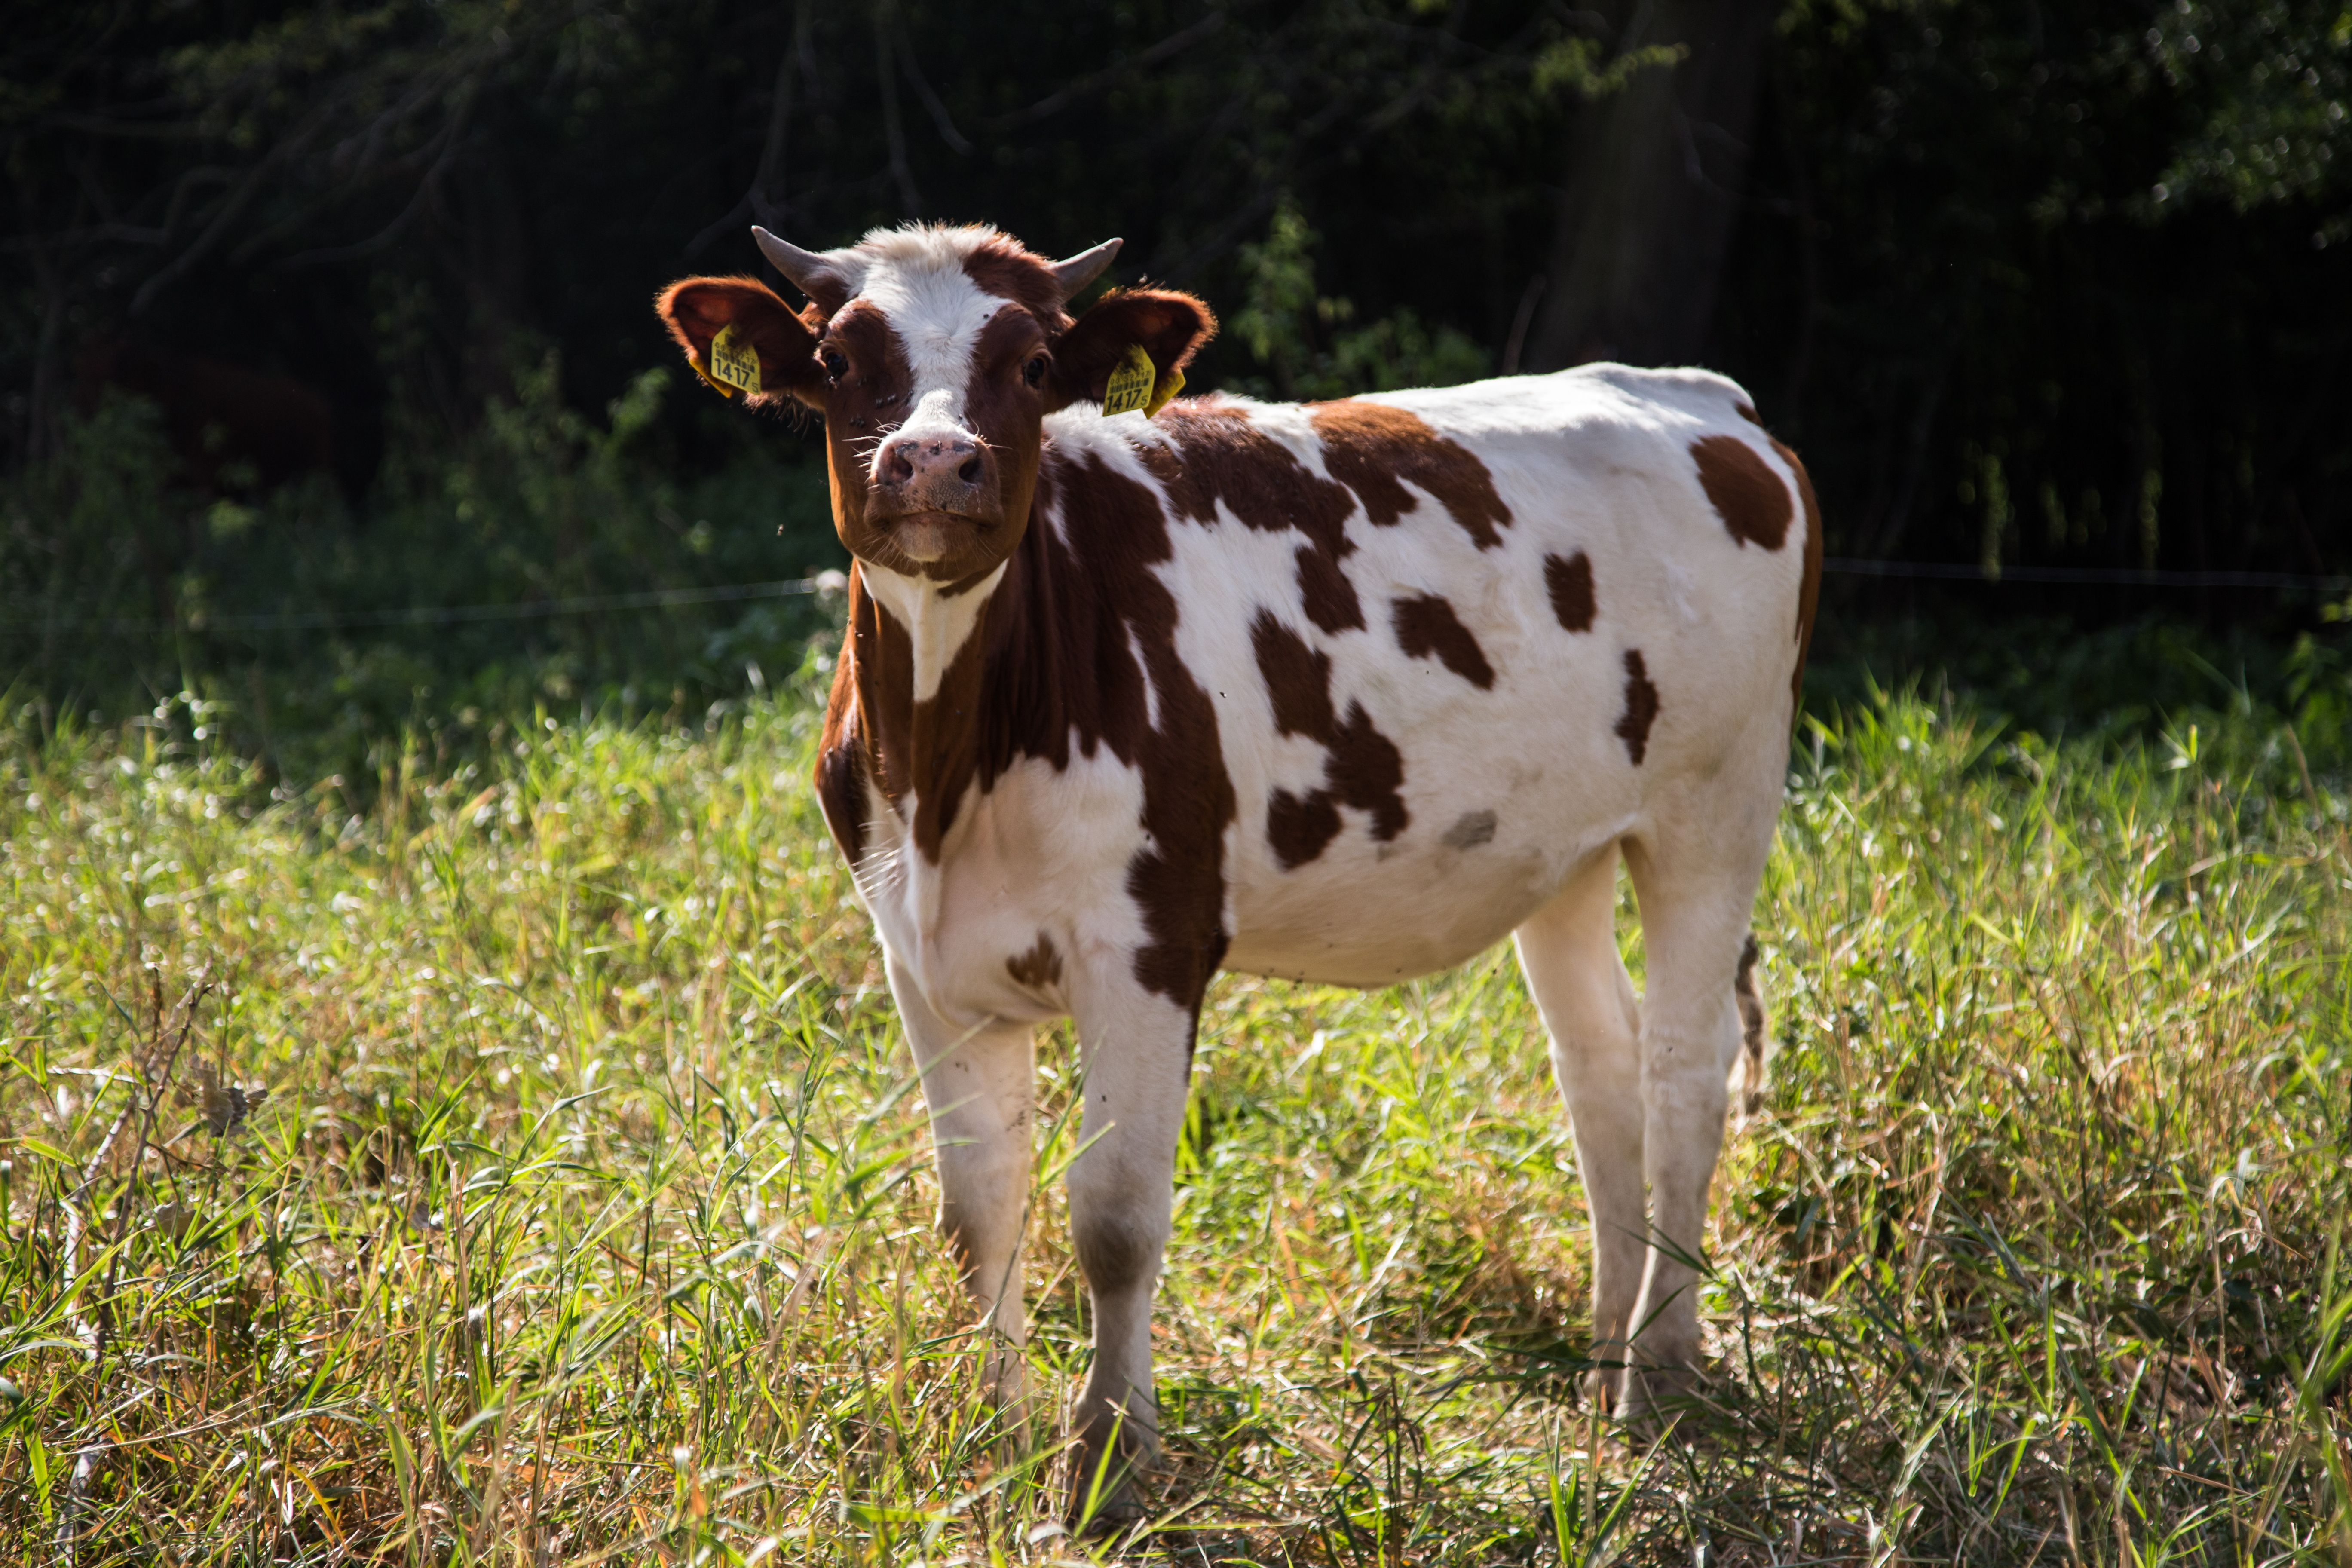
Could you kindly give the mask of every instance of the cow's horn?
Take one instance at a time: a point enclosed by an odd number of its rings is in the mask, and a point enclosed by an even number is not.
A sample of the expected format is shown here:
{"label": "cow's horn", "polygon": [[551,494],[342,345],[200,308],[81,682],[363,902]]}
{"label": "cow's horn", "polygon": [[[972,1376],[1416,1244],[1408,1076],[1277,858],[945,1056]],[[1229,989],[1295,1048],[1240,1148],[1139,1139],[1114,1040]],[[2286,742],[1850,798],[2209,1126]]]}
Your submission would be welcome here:
{"label": "cow's horn", "polygon": [[1066,301],[1090,283],[1108,267],[1123,243],[1122,239],[1114,237],[1061,261],[1050,265]]}
{"label": "cow's horn", "polygon": [[786,279],[813,299],[828,287],[837,289],[843,280],[838,262],[831,256],[803,250],[757,225],[751,231],[763,255]]}

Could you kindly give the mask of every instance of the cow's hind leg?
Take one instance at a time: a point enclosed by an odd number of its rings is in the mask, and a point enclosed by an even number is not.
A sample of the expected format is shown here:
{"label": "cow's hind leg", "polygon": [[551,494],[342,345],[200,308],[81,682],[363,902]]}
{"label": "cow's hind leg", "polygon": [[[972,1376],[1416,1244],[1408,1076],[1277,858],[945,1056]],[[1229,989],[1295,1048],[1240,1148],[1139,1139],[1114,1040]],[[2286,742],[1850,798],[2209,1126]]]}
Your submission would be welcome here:
{"label": "cow's hind leg", "polygon": [[939,1226],[957,1261],[986,1344],[983,1378],[1005,1415],[1018,1421],[1024,1410],[1025,1372],[1021,1352],[1026,1337],[1022,1247],[1032,1165],[1033,1037],[1030,1026],[989,1019],[973,1027],[959,1028],[940,1016],[893,965],[893,991],[913,1049],[930,1117],[941,1194]]}
{"label": "cow's hind leg", "polygon": [[1650,1193],[1653,1245],[1634,1314],[1634,1366],[1628,1370],[1620,1413],[1638,1421],[1692,1389],[1701,1359],[1696,1297],[1710,1187],[1722,1141],[1728,1101],[1727,1078],[1743,1052],[1743,1021],[1738,997],[1738,970],[1772,827],[1769,813],[1748,832],[1737,831],[1738,813],[1727,812],[1707,823],[1714,831],[1626,841],[1625,849],[1643,925],[1646,972],[1641,1039],[1641,1100],[1644,1119],[1643,1160]]}
{"label": "cow's hind leg", "polygon": [[1150,1466],[1159,1454],[1159,1421],[1152,1371],[1150,1336],[1153,1298],[1171,1224],[1175,1154],[1187,1092],[1197,1003],[1183,1006],[1137,984],[1124,952],[1102,954],[1075,977],[1072,996],[1082,1050],[1080,1151],[1069,1168],[1067,1185],[1074,1248],[1087,1285],[1094,1320],[1094,1361],[1073,1415],[1078,1444],[1074,1499],[1080,1512],[1115,1519],[1134,1511],[1136,1472]]}
{"label": "cow's hind leg", "polygon": [[1612,929],[1618,854],[1613,846],[1601,853],[1515,933],[1519,960],[1550,1037],[1550,1058],[1570,1120],[1593,1229],[1592,1357],[1601,1365],[1587,1377],[1587,1392],[1606,1404],[1617,1386],[1616,1366],[1624,1361],[1646,1256],[1643,1160],[1644,1116],[1641,1089],[1638,1008]]}

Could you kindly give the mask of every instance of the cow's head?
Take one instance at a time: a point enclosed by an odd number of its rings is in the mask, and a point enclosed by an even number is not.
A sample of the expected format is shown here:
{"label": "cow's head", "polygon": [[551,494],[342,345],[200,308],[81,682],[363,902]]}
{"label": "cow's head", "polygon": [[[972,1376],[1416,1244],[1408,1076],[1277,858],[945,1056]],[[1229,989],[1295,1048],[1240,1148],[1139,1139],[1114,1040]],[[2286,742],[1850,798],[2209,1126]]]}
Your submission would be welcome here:
{"label": "cow's head", "polygon": [[914,226],[870,232],[858,246],[821,253],[803,251],[755,227],[761,251],[812,302],[797,314],[763,284],[743,278],[688,278],[662,292],[656,306],[698,370],[709,373],[712,340],[729,325],[757,352],[759,387],[747,400],[755,406],[798,402],[824,415],[835,515],[841,540],[860,561],[940,583],[961,583],[988,573],[1012,554],[1027,525],[1040,462],[1043,416],[1073,402],[1102,399],[1109,375],[1134,345],[1142,348],[1161,378],[1183,366],[1216,328],[1207,306],[1188,295],[1143,288],[1110,293],[1073,321],[1066,303],[1107,267],[1121,243],[1114,238],[1058,264],[1034,254],[992,227]]}

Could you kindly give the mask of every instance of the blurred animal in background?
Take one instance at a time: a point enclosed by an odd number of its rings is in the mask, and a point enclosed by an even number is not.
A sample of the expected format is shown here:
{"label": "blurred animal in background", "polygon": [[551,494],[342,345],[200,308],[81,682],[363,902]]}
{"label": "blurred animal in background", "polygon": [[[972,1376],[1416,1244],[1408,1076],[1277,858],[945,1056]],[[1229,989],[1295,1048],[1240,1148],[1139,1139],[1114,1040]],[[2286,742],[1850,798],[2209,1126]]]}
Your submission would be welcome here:
{"label": "blurred animal in background", "polygon": [[75,406],[87,418],[110,388],[155,403],[184,484],[209,496],[259,497],[312,472],[344,478],[339,469],[334,410],[324,394],[298,379],[111,334],[93,341],[81,352],[77,368]]}

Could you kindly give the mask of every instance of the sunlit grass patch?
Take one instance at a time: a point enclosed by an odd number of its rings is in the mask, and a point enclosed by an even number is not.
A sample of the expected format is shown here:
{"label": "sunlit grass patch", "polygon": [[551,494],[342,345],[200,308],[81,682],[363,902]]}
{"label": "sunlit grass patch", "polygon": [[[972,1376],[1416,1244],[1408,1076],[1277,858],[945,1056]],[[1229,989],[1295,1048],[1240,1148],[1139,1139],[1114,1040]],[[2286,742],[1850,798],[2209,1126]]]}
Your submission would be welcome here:
{"label": "sunlit grass patch", "polygon": [[[1573,1158],[1535,1017],[1507,952],[1378,994],[1224,978],[1205,1012],[1158,1339],[1171,1460],[1156,1535],[1119,1543],[1065,1535],[1058,1410],[1085,1372],[1088,1323],[1054,1185],[1033,1206],[1034,1426],[1011,1432],[985,1410],[951,1268],[930,1237],[930,1152],[870,937],[803,784],[815,721],[804,690],[687,729],[539,723],[491,765],[391,767],[363,806],[332,784],[283,799],[170,709],[142,729],[9,741],[0,754],[0,1560],[36,1562],[994,1562],[1158,1552],[1181,1562],[1962,1562],[2264,1563],[2343,1551],[2345,1284],[2322,1288],[2351,1202],[2352,853],[2342,792],[2303,781],[2250,726],[2147,751],[2060,751],[1892,698],[1801,738],[1788,817],[1757,921],[1779,1049],[1767,1106],[1727,1145],[1705,1299],[1716,1373],[1677,1445],[1629,1446],[1580,1402],[1588,1247]],[[1070,1051],[1057,1031],[1041,1052],[1045,1165],[1067,1156]]]}

